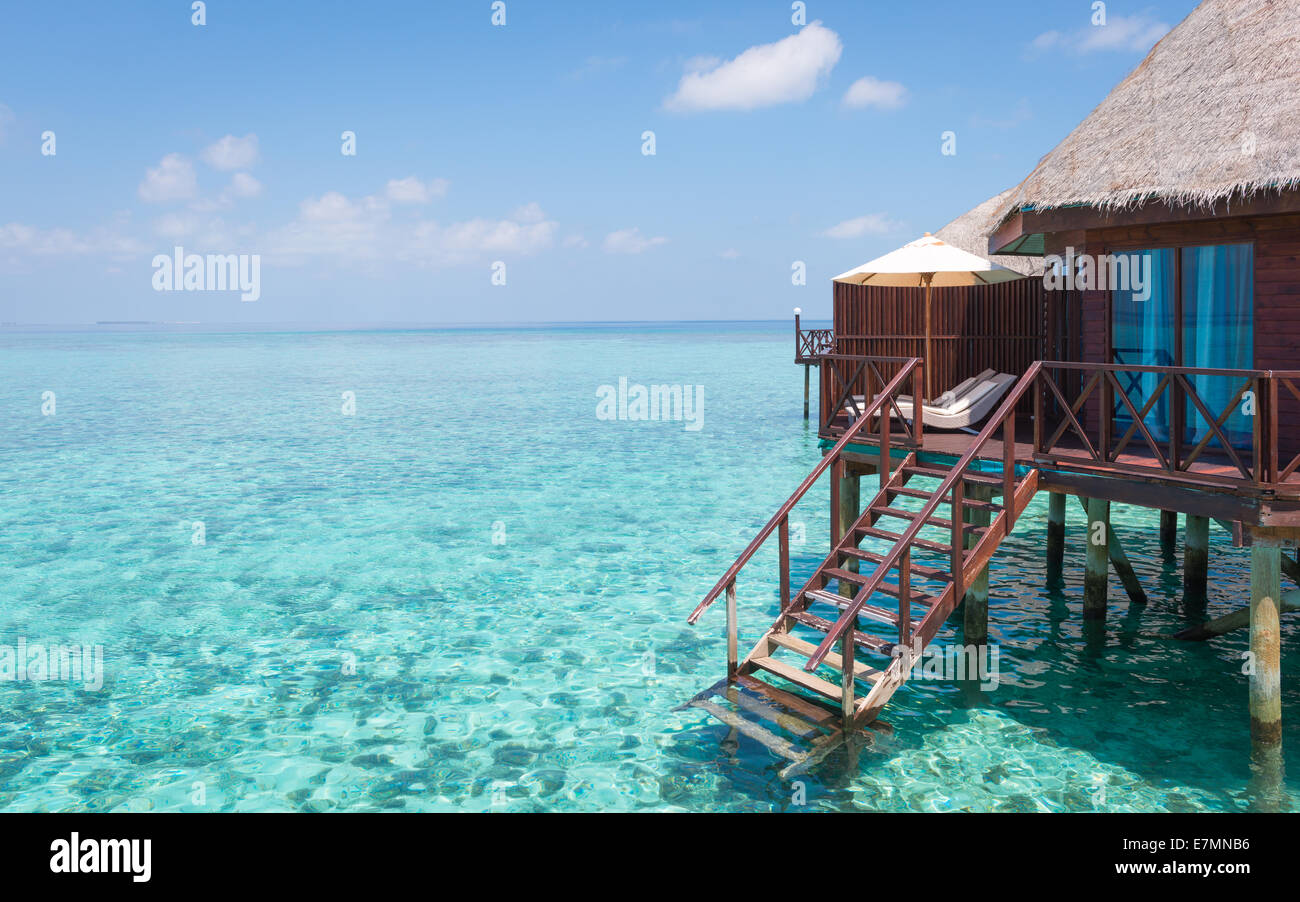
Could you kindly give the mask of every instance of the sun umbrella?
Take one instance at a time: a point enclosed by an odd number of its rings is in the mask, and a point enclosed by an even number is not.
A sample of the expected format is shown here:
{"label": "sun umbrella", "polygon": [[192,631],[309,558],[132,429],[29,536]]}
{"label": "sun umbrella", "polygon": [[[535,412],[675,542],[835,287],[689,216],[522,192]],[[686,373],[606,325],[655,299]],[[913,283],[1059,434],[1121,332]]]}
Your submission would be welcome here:
{"label": "sun umbrella", "polygon": [[964,287],[1002,282],[1025,278],[1022,274],[960,249],[926,233],[923,237],[911,242],[900,248],[834,278],[834,282],[900,287],[925,287],[925,391],[927,400],[933,398],[931,379],[931,287]]}

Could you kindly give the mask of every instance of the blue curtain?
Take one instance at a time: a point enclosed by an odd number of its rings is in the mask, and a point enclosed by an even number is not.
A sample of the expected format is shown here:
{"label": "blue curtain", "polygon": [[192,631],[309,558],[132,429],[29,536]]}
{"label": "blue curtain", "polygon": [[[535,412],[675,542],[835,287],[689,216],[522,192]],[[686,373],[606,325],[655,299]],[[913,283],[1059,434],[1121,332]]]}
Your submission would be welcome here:
{"label": "blue curtain", "polygon": [[[1175,269],[1177,254],[1175,248],[1126,252],[1131,270],[1138,265],[1141,273],[1149,273],[1149,296],[1129,288],[1112,290],[1112,359],[1115,364],[1169,366],[1175,363]],[[1152,373],[1121,372],[1116,374],[1119,382],[1135,408],[1140,411],[1160,382],[1160,375]],[[1157,441],[1166,441],[1170,434],[1170,394],[1167,388],[1143,420]],[[1116,399],[1116,424],[1120,435],[1127,430],[1132,418],[1122,400]],[[1146,447],[1139,435],[1127,446],[1131,449]]]}
{"label": "blue curtain", "polygon": [[[1221,369],[1249,369],[1253,367],[1253,245],[1244,244],[1182,248],[1182,282],[1184,366]],[[1244,381],[1240,378],[1217,376],[1195,376],[1189,380],[1207,409],[1216,418],[1225,409]],[[1234,411],[1222,428],[1233,447],[1250,447],[1253,428],[1253,419],[1244,414],[1239,401]],[[1186,439],[1195,443],[1211,430],[1203,417],[1189,398],[1185,415]],[[1211,441],[1212,446],[1220,444],[1217,438]]]}

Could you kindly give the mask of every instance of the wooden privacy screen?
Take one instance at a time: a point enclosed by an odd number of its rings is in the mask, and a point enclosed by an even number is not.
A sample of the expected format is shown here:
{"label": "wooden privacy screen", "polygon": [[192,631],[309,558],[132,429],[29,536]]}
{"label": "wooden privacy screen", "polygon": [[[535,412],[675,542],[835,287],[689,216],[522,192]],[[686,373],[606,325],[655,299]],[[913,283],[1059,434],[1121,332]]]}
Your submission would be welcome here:
{"label": "wooden privacy screen", "polygon": [[[1019,376],[1037,359],[1077,360],[1077,339],[1080,334],[1079,307],[1074,293],[1046,291],[1041,278],[1030,277],[1002,284],[964,288],[935,288],[932,295],[932,346],[933,388],[936,395],[987,368]],[[839,353],[880,356],[925,357],[925,289],[864,286],[834,283],[834,328]],[[1030,412],[1028,398],[1021,405],[1025,414]]]}

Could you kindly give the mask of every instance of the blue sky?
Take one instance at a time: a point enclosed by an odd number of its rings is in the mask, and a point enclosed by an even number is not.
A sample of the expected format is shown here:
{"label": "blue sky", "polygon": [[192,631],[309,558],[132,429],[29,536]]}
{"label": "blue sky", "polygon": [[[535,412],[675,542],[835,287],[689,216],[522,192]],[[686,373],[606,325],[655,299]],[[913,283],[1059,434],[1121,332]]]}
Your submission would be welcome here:
{"label": "blue sky", "polygon": [[[809,0],[801,27],[789,2],[590,3],[507,0],[505,26],[493,26],[491,1],[291,4],[211,0],[201,27],[183,2],[5,4],[0,20],[0,322],[70,323],[106,320],[371,323],[785,318],[796,304],[813,316],[829,316],[831,277],[939,226],[1020,179],[1136,65],[1157,37],[1195,8],[1193,0],[1106,4],[1106,25],[1094,26],[1090,1],[892,4]],[[262,297],[248,304],[231,292],[155,292],[152,259],[178,245],[195,254],[259,254]],[[807,264],[807,286],[791,285],[793,262]],[[343,131],[356,134],[356,155],[341,154]],[[956,133],[956,155],[941,154],[943,132]],[[41,154],[45,131],[54,132],[56,154]],[[655,132],[655,155],[642,154],[645,131]],[[504,263],[505,285],[491,282],[497,262]]]}

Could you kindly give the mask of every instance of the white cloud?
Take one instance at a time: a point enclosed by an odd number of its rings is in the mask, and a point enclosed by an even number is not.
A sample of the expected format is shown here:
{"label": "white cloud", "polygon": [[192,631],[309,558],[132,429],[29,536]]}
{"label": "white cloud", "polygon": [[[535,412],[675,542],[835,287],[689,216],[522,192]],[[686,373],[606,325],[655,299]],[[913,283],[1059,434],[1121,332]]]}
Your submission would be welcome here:
{"label": "white cloud", "polygon": [[615,254],[639,254],[653,247],[667,243],[667,237],[646,237],[641,234],[639,227],[628,229],[615,231],[608,234],[604,240],[603,248],[606,253]]}
{"label": "white cloud", "polygon": [[731,260],[738,259],[742,256],[740,252],[734,248],[728,248],[720,253],[720,258]]}
{"label": "white cloud", "polygon": [[584,249],[589,247],[589,242],[585,237],[579,234],[572,234],[565,237],[562,242],[562,246],[566,248]]}
{"label": "white cloud", "polygon": [[229,188],[230,193],[236,197],[245,198],[252,198],[261,194],[263,186],[257,179],[245,172],[236,172],[232,178]]}
{"label": "white cloud", "polygon": [[843,239],[857,238],[867,235],[880,235],[889,234],[899,229],[899,224],[880,213],[875,213],[843,221],[826,230],[823,235],[830,238]]}
{"label": "white cloud", "polygon": [[855,81],[844,95],[843,104],[847,107],[857,109],[872,107],[885,110],[901,108],[906,102],[907,90],[900,82],[882,81],[870,76],[866,76]]}
{"label": "white cloud", "polygon": [[414,175],[405,178],[389,180],[386,187],[386,197],[395,204],[425,204],[435,197],[445,196],[450,183],[445,179],[439,178],[424,182]]}
{"label": "white cloud", "polygon": [[1068,34],[1053,30],[1039,34],[1031,43],[1031,50],[1036,53],[1044,53],[1053,50],[1061,49],[1076,55],[1108,51],[1123,51],[1146,52],[1171,29],[1170,25],[1145,13],[1132,16],[1111,16],[1105,25],[1089,25]]}
{"label": "white cloud", "polygon": [[148,203],[162,203],[178,200],[184,200],[194,197],[197,191],[197,182],[193,165],[181,155],[173,153],[163,157],[158,167],[148,169],[145,178],[138,187],[139,198]]}
{"label": "white cloud", "polygon": [[204,149],[200,157],[211,167],[223,171],[248,168],[257,162],[259,154],[258,137],[251,133],[240,139],[232,135],[227,135]]}
{"label": "white cloud", "polygon": [[18,223],[0,224],[0,251],[14,251],[26,258],[38,256],[62,257],[100,255],[118,259],[144,253],[147,246],[125,234],[127,217],[120,215],[112,225],[98,227],[82,232],[62,228],[44,229]]}
{"label": "white cloud", "polygon": [[841,56],[842,44],[836,33],[814,21],[797,33],[774,43],[754,46],[727,62],[719,63],[715,60],[696,60],[682,78],[676,91],[663,102],[666,109],[681,112],[714,110],[749,110],[779,104],[806,100],[813,94],[821,80],[829,74]]}
{"label": "white cloud", "polygon": [[355,201],[335,191],[301,202],[297,219],[272,233],[267,242],[271,254],[286,264],[301,264],[320,257],[336,261],[383,263],[401,262],[424,266],[449,266],[481,260],[487,256],[532,255],[553,245],[558,227],[537,204],[526,205],[504,219],[478,218],[446,224],[424,219],[394,221],[392,205],[385,197],[368,196]]}

